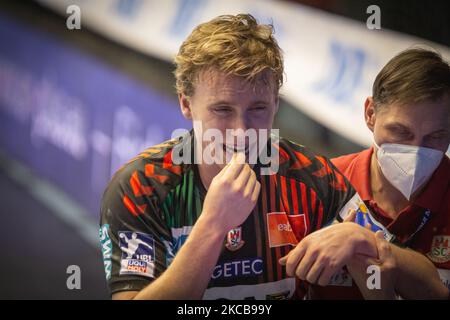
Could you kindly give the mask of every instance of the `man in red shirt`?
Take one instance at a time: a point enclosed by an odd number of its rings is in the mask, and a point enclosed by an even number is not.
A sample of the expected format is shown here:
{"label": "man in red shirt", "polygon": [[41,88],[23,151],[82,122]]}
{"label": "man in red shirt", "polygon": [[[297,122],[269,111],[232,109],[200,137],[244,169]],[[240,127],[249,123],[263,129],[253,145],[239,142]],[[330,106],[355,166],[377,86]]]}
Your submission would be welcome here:
{"label": "man in red shirt", "polygon": [[[450,144],[450,67],[437,53],[422,49],[409,49],[394,57],[381,71],[374,82],[372,97],[367,98],[365,104],[365,120],[369,129],[373,132],[374,146],[359,153],[343,156],[333,160],[334,165],[347,177],[360,196],[359,200],[369,212],[351,213],[352,217],[340,216],[345,220],[354,220],[368,228],[352,229],[359,236],[370,237],[367,229],[380,230],[391,244],[383,254],[386,261],[381,261],[380,246],[378,260],[354,256],[347,259],[346,269],[336,275],[326,287],[310,285],[310,298],[361,298],[361,293],[366,298],[386,298],[398,295],[404,298],[447,298],[450,282],[450,160],[445,154]],[[288,264],[288,274],[294,272],[307,282],[320,284],[320,273],[303,260],[312,260],[307,255],[308,249],[297,249],[280,262]],[[384,270],[385,288],[378,292],[367,288],[367,265],[375,263],[382,267],[384,262],[388,265]],[[326,240],[350,225],[344,223],[321,230],[322,235],[302,247],[317,247],[320,239]],[[419,260],[426,267],[425,255],[436,266],[437,272],[423,274],[422,280],[417,268]],[[444,285],[436,283],[438,273]],[[319,257],[324,250],[315,250]]]}

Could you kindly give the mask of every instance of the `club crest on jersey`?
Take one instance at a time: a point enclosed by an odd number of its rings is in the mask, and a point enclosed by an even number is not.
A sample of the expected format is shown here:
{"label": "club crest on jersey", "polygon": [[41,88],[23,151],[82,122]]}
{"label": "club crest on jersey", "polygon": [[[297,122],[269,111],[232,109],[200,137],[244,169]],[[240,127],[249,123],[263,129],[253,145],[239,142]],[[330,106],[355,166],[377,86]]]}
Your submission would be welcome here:
{"label": "club crest on jersey", "polygon": [[427,255],[433,262],[438,263],[445,263],[449,261],[450,261],[450,236],[442,235],[438,235],[433,237],[431,248],[430,252],[427,253]]}
{"label": "club crest on jersey", "polygon": [[226,243],[225,245],[228,250],[233,251],[239,250],[244,244],[245,242],[242,238],[242,227],[238,227],[233,229],[228,232],[227,237]]}

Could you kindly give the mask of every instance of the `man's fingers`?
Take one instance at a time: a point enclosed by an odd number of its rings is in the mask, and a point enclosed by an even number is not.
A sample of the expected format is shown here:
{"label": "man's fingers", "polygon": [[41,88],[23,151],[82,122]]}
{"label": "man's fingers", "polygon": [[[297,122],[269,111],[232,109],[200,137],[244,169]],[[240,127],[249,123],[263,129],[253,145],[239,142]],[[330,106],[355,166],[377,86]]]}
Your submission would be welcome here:
{"label": "man's fingers", "polygon": [[292,277],[295,276],[295,271],[297,267],[299,262],[303,257],[306,251],[306,249],[298,244],[288,255],[282,258],[280,262],[281,264],[286,266],[286,271],[287,275]]}
{"label": "man's fingers", "polygon": [[240,174],[239,174],[235,180],[236,185],[237,185],[243,190],[245,190],[248,184],[253,184],[254,182],[254,178],[252,181],[252,170],[248,164],[245,164],[241,170]]}
{"label": "man's fingers", "polygon": [[317,261],[313,264],[313,265],[309,271],[306,276],[306,281],[307,281],[312,284],[316,284],[319,279],[321,275],[321,274],[326,266],[325,266]]}
{"label": "man's fingers", "polygon": [[256,202],[259,196],[259,195],[261,188],[261,184],[255,179],[256,180],[253,191],[252,198],[251,198],[253,202]]}
{"label": "man's fingers", "polygon": [[236,156],[236,153],[233,153],[233,155],[231,159],[230,158],[230,162],[227,163],[215,177],[219,177],[225,174],[225,172],[226,172],[233,161],[233,160]]}
{"label": "man's fingers", "polygon": [[320,276],[317,282],[320,286],[327,286],[329,283],[332,277],[338,272],[342,270],[343,266],[344,265],[340,265],[332,268],[325,268],[324,270]]}
{"label": "man's fingers", "polygon": [[316,253],[312,250],[308,250],[304,255],[298,264],[298,265],[295,270],[295,275],[302,280],[306,280],[306,276],[317,257]]}
{"label": "man's fingers", "polygon": [[354,222],[356,217],[356,210],[352,209],[350,209],[350,211],[348,215],[344,218],[344,222]]}
{"label": "man's fingers", "polygon": [[288,259],[290,253],[288,253],[288,254],[279,259],[279,263],[283,266],[285,266]]}
{"label": "man's fingers", "polygon": [[241,172],[245,165],[245,154],[241,153],[236,153],[233,157],[229,164],[228,168],[225,170],[224,174],[224,178],[233,180],[237,178]]}
{"label": "man's fingers", "polygon": [[385,260],[390,254],[390,244],[384,238],[384,233],[380,230],[378,231],[377,231],[375,235],[376,243],[378,251],[378,257],[380,261],[385,261]]}
{"label": "man's fingers", "polygon": [[252,196],[252,201],[256,203],[256,200],[257,202],[259,195],[260,190],[261,192],[261,183],[259,183],[258,178],[257,180],[255,176],[255,184],[253,185]]}
{"label": "man's fingers", "polygon": [[256,175],[252,169],[248,165],[249,171],[249,176],[244,190],[244,194],[247,195],[252,195],[256,184],[257,182]]}

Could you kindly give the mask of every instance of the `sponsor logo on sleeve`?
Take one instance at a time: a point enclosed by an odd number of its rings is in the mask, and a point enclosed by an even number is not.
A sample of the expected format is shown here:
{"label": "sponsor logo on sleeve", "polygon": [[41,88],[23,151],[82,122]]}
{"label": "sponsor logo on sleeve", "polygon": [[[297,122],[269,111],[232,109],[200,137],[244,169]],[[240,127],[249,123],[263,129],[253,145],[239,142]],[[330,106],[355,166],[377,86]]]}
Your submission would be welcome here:
{"label": "sponsor logo on sleeve", "polygon": [[109,224],[105,224],[100,227],[99,232],[101,247],[103,258],[105,273],[107,281],[111,278],[111,274],[112,264],[111,260],[112,254],[112,243],[110,238],[108,234]]}
{"label": "sponsor logo on sleeve", "polygon": [[154,278],[155,256],[155,245],[153,236],[144,233],[128,231],[119,231],[119,242],[122,253],[120,274],[123,275],[131,274],[144,276]]}

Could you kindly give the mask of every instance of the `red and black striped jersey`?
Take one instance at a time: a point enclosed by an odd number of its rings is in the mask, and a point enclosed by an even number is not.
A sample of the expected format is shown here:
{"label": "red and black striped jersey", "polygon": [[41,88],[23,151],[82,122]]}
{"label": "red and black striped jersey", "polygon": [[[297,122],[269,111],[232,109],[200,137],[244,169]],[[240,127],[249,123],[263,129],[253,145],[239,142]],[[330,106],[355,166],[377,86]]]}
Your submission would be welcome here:
{"label": "red and black striped jersey", "polygon": [[[285,255],[306,235],[332,223],[340,211],[356,193],[345,178],[327,158],[313,154],[303,146],[279,137],[268,142],[278,150],[279,159],[278,171],[269,175],[261,175],[257,163],[253,168],[261,185],[261,190],[256,206],[243,224],[230,231],[225,239],[221,253],[204,296],[205,299],[274,299],[298,297],[301,285],[292,278],[287,277],[285,270],[277,261]],[[197,165],[189,163],[173,164],[172,155],[174,148],[185,143],[194,143],[192,131],[185,136],[165,142],[147,149],[116,172],[104,193],[101,206],[100,234],[106,275],[111,292],[141,290],[166,270],[187,238],[202,210],[202,205],[207,192],[200,180]]]}

